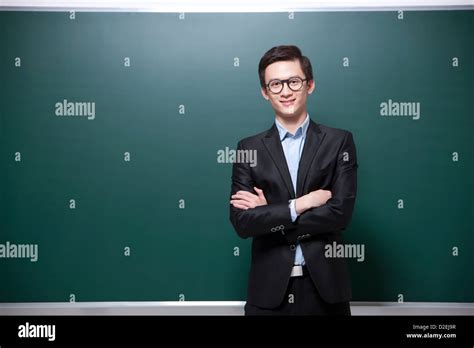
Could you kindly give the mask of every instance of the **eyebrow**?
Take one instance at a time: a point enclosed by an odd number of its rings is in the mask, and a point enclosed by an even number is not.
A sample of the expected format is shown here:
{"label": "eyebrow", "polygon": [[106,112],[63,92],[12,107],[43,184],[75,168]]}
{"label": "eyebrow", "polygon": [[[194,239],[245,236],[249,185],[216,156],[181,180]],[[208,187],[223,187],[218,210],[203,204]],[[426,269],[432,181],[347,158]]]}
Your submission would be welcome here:
{"label": "eyebrow", "polygon": [[[274,79],[270,79],[269,82],[275,80],[285,80],[285,79],[279,78],[272,78]],[[296,77],[301,78],[303,78],[297,75],[293,75],[295,76],[291,76],[286,79],[288,79],[290,79]]]}

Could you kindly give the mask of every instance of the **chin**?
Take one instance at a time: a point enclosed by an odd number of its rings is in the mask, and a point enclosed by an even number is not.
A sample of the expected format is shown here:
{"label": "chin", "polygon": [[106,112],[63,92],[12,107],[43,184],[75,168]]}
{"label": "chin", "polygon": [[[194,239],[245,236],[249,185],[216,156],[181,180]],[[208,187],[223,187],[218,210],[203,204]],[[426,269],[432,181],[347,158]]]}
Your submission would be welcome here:
{"label": "chin", "polygon": [[289,113],[288,111],[284,110],[279,110],[278,114],[283,118],[288,119],[290,119],[296,116],[296,113]]}
{"label": "chin", "polygon": [[294,109],[294,111],[290,111],[290,109],[285,109],[281,111],[283,112],[282,113],[285,117],[290,118],[299,114],[298,109]]}

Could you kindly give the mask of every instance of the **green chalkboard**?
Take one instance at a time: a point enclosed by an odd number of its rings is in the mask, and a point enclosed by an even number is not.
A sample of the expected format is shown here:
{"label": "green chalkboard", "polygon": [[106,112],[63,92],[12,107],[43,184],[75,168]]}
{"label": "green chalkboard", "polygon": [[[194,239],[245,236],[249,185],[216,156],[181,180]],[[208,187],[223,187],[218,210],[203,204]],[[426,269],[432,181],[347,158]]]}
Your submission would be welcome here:
{"label": "green chalkboard", "polygon": [[[232,163],[218,163],[218,150],[236,148],[238,140],[270,128],[274,119],[272,108],[260,95],[257,68],[261,55],[274,45],[295,44],[312,60],[317,90],[309,98],[308,111],[314,122],[352,131],[358,153],[358,194],[352,222],[344,233],[345,241],[365,245],[365,261],[349,260],[355,301],[397,301],[403,296],[403,301],[473,302],[473,125],[473,10],[454,11],[356,12],[244,13],[160,13],[26,12],[0,11],[0,253],[0,302],[99,301],[206,301],[245,300],[251,240],[240,240],[229,222],[228,209]],[[393,105],[417,105],[419,113],[393,116],[383,114],[383,102],[393,112]],[[14,246],[29,245],[23,257],[37,249],[37,259],[13,256]]]}

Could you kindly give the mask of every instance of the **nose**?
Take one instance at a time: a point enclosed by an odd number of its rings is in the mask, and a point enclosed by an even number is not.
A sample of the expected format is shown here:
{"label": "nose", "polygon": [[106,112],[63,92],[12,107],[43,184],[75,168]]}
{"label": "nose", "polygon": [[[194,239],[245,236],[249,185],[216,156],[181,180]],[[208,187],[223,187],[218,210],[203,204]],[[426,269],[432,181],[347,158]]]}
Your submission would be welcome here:
{"label": "nose", "polygon": [[282,95],[291,95],[293,92],[289,87],[288,83],[290,82],[284,82],[282,91],[281,92]]}

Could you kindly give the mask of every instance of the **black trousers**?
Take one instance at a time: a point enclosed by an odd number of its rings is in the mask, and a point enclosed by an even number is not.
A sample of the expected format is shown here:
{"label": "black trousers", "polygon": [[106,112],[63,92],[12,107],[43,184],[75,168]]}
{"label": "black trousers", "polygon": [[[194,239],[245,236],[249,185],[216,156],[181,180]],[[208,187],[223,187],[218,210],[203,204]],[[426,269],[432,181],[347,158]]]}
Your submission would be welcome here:
{"label": "black trousers", "polygon": [[246,303],[244,308],[246,316],[251,315],[331,315],[350,316],[351,314],[349,301],[332,304],[325,302],[320,296],[306,268],[304,268],[303,276],[295,277],[290,278],[287,290],[282,302],[277,308],[271,309],[265,309]]}

